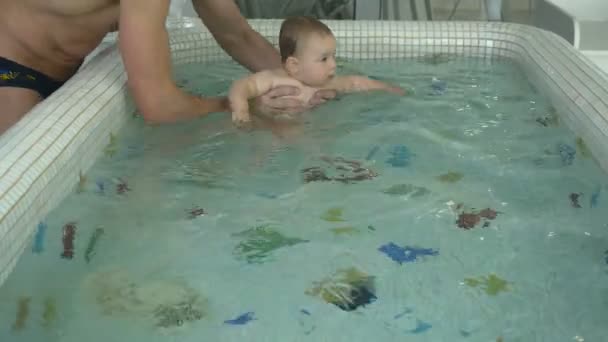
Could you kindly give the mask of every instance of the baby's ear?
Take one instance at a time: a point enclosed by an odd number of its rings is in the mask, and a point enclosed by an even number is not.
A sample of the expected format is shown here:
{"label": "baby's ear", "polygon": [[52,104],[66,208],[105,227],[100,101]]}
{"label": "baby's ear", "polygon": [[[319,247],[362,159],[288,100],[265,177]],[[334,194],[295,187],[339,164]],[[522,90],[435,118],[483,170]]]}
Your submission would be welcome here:
{"label": "baby's ear", "polygon": [[285,68],[288,73],[292,75],[296,73],[298,73],[297,72],[299,68],[299,62],[297,58],[293,56],[291,56],[287,58],[285,62]]}

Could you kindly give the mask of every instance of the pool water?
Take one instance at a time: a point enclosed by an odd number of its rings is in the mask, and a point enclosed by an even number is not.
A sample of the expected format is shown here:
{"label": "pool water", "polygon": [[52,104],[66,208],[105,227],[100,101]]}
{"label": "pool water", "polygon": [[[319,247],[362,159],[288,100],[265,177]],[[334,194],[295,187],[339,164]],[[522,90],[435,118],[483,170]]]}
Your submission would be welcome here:
{"label": "pool water", "polygon": [[[410,92],[406,97],[380,93],[346,95],[304,114],[286,134],[261,128],[247,132],[234,129],[227,115],[215,114],[198,120],[160,127],[147,127],[135,115],[122,130],[108,138],[108,145],[93,169],[83,175],[70,196],[41,223],[16,268],[0,290],[0,341],[147,341],[600,341],[608,334],[605,319],[608,315],[608,180],[581,140],[562,124],[559,113],[515,65],[505,60],[439,58],[399,61],[341,61],[341,73],[357,73],[399,84]],[[231,80],[244,75],[244,69],[231,63],[183,66],[175,71],[181,87],[205,95],[225,94]]]}

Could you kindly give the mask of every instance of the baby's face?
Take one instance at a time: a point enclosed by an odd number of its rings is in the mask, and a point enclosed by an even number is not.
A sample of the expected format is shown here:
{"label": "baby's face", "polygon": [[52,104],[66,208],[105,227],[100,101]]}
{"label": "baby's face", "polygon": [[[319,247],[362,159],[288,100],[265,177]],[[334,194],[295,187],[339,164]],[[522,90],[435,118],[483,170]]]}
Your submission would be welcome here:
{"label": "baby's face", "polygon": [[336,46],[336,40],[332,35],[322,34],[311,34],[302,41],[298,49],[296,56],[299,62],[299,68],[298,72],[295,76],[298,80],[307,85],[313,87],[319,87],[324,85],[334,77],[336,69],[336,62],[335,58]]}

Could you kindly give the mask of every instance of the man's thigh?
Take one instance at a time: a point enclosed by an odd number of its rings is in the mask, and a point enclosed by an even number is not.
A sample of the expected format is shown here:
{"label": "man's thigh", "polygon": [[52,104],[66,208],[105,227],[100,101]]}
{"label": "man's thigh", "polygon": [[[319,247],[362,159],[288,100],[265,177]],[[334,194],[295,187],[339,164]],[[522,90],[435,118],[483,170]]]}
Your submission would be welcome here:
{"label": "man's thigh", "polygon": [[0,135],[17,122],[33,107],[42,100],[39,94],[35,91],[26,88],[8,87],[0,87]]}

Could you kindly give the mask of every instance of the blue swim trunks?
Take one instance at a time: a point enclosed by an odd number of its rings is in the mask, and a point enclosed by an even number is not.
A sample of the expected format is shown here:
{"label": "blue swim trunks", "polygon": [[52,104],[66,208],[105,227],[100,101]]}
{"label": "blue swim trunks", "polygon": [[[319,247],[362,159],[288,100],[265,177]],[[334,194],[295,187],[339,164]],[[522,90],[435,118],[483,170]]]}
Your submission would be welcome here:
{"label": "blue swim trunks", "polygon": [[46,98],[50,95],[65,83],[64,81],[57,81],[42,73],[0,56],[0,87],[14,87],[30,89],[39,93],[42,98]]}

